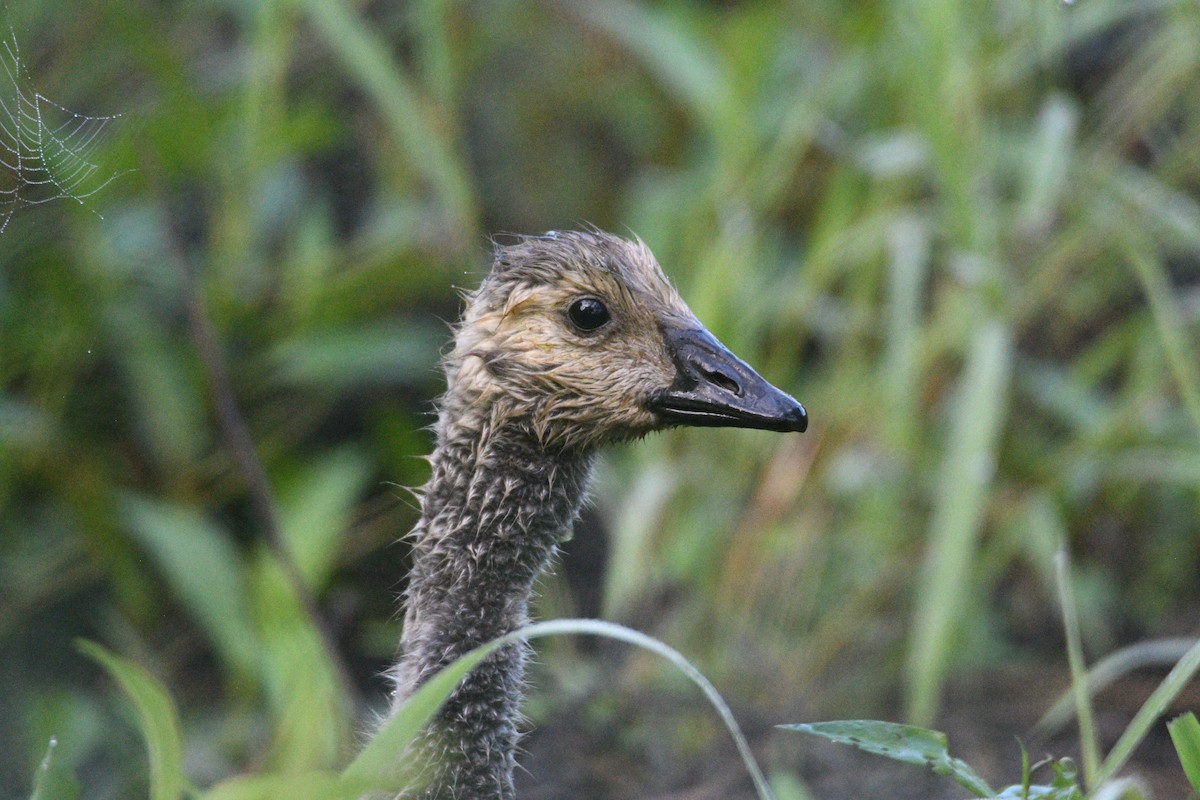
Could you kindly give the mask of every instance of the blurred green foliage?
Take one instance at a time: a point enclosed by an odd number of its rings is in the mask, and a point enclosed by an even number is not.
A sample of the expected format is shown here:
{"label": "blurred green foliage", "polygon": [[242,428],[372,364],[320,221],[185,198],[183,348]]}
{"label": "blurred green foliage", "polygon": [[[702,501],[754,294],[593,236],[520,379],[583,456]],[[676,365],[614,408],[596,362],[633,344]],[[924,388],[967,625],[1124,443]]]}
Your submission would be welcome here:
{"label": "blurred green foliage", "polygon": [[[357,689],[378,706],[381,669],[399,638],[394,598],[407,564],[400,538],[417,513],[403,489],[424,481],[429,401],[440,390],[436,361],[463,288],[486,270],[489,233],[595,225],[644,237],[698,314],[732,348],[808,405],[814,425],[803,438],[737,431],[676,431],[612,453],[601,470],[596,502],[611,531],[604,610],[686,651],[723,690],[770,708],[800,697],[821,716],[873,716],[899,690],[911,721],[929,722],[954,671],[1060,650],[1051,554],[1066,541],[1077,555],[1080,625],[1093,655],[1149,634],[1194,633],[1200,560],[1200,7],[1193,0],[684,2],[211,0],[193,3],[8,0],[3,11],[35,91],[81,114],[117,115],[88,157],[116,179],[93,196],[17,208],[0,239],[0,735],[0,795],[25,796],[54,734],[56,771],[79,775],[90,797],[131,797],[151,786],[138,737],[111,685],[71,644],[79,636],[104,642],[164,681],[181,710],[187,775],[200,787],[245,769],[301,773],[344,765],[361,718],[256,522],[245,485],[215,424],[209,383],[188,328],[181,258],[192,262],[301,573],[331,623]],[[544,614],[569,612],[550,579]],[[645,678],[649,668],[632,655],[624,668]]]}

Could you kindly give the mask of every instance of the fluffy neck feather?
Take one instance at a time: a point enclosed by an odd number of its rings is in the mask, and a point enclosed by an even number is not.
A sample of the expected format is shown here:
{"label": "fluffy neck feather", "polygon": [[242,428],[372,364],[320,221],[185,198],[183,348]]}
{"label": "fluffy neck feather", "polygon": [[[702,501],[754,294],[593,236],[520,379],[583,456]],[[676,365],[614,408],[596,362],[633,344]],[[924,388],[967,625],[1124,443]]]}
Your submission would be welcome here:
{"label": "fluffy neck feather", "polygon": [[[546,568],[564,534],[569,531],[584,496],[592,460],[589,454],[546,451],[523,426],[502,420],[473,418],[446,402],[437,427],[438,445],[431,459],[433,474],[424,491],[422,516],[413,532],[414,561],[408,588],[402,659],[395,669],[393,710],[429,677],[471,649],[527,623],[527,605],[535,579]],[[512,775],[527,646],[523,644],[502,648],[472,672],[451,697],[423,740],[421,758],[428,763],[426,798],[513,798]]]}

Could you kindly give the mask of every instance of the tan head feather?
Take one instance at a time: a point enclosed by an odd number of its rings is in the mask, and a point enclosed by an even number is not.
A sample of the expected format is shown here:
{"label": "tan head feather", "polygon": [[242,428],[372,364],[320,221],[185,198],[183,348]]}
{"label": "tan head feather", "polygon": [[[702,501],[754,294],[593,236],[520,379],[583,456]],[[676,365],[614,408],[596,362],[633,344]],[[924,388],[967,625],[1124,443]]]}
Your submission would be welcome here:
{"label": "tan head feather", "polygon": [[[447,364],[449,391],[445,401],[455,403],[459,417],[465,412],[524,423],[544,443],[586,446],[642,434],[656,427],[656,416],[645,407],[649,396],[670,386],[677,372],[661,333],[664,327],[702,327],[668,280],[645,244],[594,231],[557,233],[521,239],[518,243],[497,248],[492,270],[477,290],[470,294]],[[572,306],[582,300],[599,300],[610,318],[595,330],[584,330],[572,320]]]}

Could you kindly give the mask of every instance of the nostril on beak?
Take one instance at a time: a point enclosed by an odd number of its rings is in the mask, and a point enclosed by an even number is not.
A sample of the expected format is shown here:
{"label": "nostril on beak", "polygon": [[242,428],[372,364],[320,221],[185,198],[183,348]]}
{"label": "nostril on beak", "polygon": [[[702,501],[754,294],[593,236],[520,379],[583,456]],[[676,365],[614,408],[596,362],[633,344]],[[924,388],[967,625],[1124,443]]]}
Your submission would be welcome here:
{"label": "nostril on beak", "polygon": [[719,371],[705,369],[701,368],[701,372],[706,380],[724,390],[733,394],[738,397],[742,397],[743,391],[742,386],[733,378]]}

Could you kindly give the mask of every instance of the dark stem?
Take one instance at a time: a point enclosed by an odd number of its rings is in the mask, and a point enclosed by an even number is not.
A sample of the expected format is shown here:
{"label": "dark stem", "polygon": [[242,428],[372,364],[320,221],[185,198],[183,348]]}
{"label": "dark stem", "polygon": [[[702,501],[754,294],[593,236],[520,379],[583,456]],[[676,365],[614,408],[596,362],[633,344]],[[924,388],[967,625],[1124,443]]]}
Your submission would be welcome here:
{"label": "dark stem", "polygon": [[[177,219],[168,207],[166,211],[169,252],[181,275],[189,331],[195,345],[210,392],[221,436],[245,484],[251,505],[271,550],[291,590],[316,631],[343,696],[353,709],[358,706],[358,693],[341,656],[331,627],[320,610],[318,602],[303,577],[286,538],[283,534],[276,501],[264,468],[237,402],[234,389],[215,329],[207,312],[198,273],[186,250],[185,240]],[[152,171],[163,197],[168,197],[159,173]]]}

